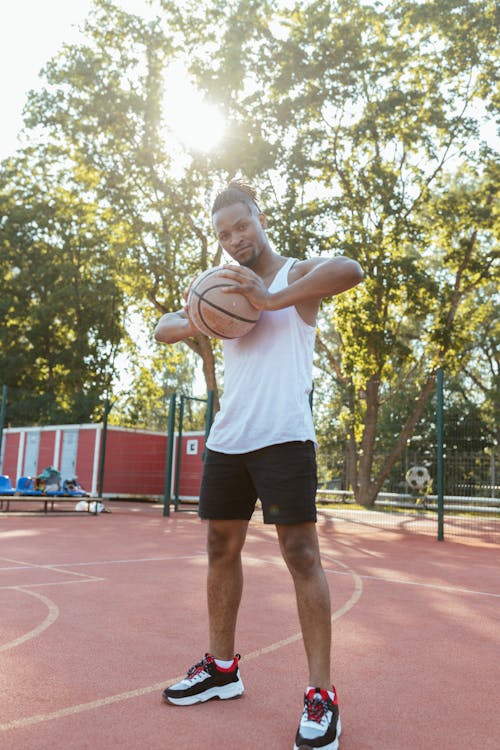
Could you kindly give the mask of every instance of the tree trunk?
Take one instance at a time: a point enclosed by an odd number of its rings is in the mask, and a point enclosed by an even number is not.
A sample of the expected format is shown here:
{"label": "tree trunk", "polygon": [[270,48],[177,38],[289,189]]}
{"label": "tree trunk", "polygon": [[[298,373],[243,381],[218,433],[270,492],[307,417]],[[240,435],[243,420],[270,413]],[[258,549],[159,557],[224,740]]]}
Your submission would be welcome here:
{"label": "tree trunk", "polygon": [[435,372],[431,372],[422,388],[422,389],[413,411],[409,416],[381,470],[377,475],[376,479],[365,483],[362,488],[360,483],[358,502],[366,506],[373,506],[386,478],[388,477],[393,467],[403,453],[409,438],[412,434],[435,388]]}
{"label": "tree trunk", "polygon": [[193,351],[201,357],[203,373],[208,391],[210,390],[214,391],[214,414],[220,409],[220,403],[218,387],[216,379],[215,366],[215,359],[210,338],[200,332],[195,338],[185,341]]}
{"label": "tree trunk", "polygon": [[355,408],[354,389],[351,384],[348,389],[348,394],[349,410],[351,417],[351,421],[347,437],[346,450],[347,466],[346,489],[352,489],[355,496],[357,496],[358,478],[358,472],[357,449],[355,437]]}
{"label": "tree trunk", "polygon": [[377,430],[379,407],[380,404],[378,396],[380,384],[380,375],[378,373],[371,376],[366,385],[366,411],[364,425],[363,436],[359,453],[359,457],[358,482],[355,488],[355,495],[358,502],[364,505],[373,505],[374,499],[372,490],[373,484],[372,478],[373,456],[374,448]]}

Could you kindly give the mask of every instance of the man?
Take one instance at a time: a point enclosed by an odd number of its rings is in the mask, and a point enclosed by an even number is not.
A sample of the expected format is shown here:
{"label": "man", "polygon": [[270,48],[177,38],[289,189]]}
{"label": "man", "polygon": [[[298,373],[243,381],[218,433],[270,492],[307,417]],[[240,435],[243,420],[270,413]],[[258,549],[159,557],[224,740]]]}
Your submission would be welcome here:
{"label": "man", "polygon": [[[271,247],[266,232],[266,218],[257,205],[254,189],[239,181],[233,181],[217,196],[212,211],[213,226],[221,246],[239,265],[226,265],[223,275],[262,313],[256,327],[242,338],[224,341],[225,384],[223,397],[209,436],[199,501],[199,516],[208,520],[207,540],[208,558],[207,596],[209,620],[210,652],[190,670],[183,681],[164,690],[163,697],[172,704],[187,705],[217,697],[224,699],[241,695],[244,690],[239,671],[239,655],[235,653],[235,630],[243,583],[241,553],[256,500],[260,498],[265,523],[275,524],[281,552],[292,577],[309,671],[309,685],[305,690],[304,707],[294,746],[337,750],[340,731],[337,696],[330,676],[331,614],[329,589],[321,563],[316,526],[316,484],[315,435],[309,401],[311,386],[316,317],[322,299],[343,292],[361,282],[363,275],[357,262],[341,257],[299,260],[279,256]],[[156,340],[171,344],[197,334],[197,330],[184,310],[162,316],[155,331]]]}

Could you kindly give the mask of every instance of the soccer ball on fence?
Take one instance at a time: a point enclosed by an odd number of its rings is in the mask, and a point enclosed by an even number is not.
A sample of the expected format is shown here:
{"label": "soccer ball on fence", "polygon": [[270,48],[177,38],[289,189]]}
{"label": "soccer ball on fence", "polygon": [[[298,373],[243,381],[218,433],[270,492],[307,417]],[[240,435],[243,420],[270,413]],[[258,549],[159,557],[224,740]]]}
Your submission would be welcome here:
{"label": "soccer ball on fence", "polygon": [[405,478],[408,485],[414,490],[426,493],[430,491],[432,481],[427,468],[420,466],[412,466],[406,473]]}

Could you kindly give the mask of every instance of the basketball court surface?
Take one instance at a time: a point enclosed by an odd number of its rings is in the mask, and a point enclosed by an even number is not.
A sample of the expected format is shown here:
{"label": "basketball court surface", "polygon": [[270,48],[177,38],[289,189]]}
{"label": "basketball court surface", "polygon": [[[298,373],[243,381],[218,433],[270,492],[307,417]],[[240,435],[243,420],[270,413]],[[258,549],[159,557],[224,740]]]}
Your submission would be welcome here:
{"label": "basketball court surface", "polygon": [[[0,750],[98,749],[149,750],[292,750],[307,675],[291,579],[280,556],[273,527],[264,526],[256,512],[244,551],[245,588],[239,618],[237,647],[245,693],[241,699],[181,707],[170,706],[161,700],[162,688],[179,680],[207,649],[204,583],[206,574],[205,527],[194,513],[176,513],[163,518],[161,506],[117,502],[109,515],[14,513],[0,515]],[[500,650],[500,578],[498,574],[498,548],[479,539],[438,542],[428,535],[356,525],[322,510],[318,526],[324,564],[332,596],[334,641],[333,662],[343,727],[340,750],[496,750],[500,745],[498,698]]]}

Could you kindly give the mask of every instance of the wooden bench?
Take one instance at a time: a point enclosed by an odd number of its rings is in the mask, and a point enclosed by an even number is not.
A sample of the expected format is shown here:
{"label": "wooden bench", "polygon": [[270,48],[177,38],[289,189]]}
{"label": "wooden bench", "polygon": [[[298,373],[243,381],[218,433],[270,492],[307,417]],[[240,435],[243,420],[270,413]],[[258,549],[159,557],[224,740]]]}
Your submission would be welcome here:
{"label": "wooden bench", "polygon": [[[0,511],[7,512],[10,510],[10,506],[12,502],[19,502],[24,504],[29,503],[42,503],[44,513],[48,513],[49,510],[53,512],[55,503],[73,503],[74,506],[81,500],[86,500],[90,505],[91,497],[80,495],[52,495],[42,493],[37,495],[33,494],[29,495],[16,494],[4,495],[0,495]],[[89,510],[85,512],[91,512]]]}

